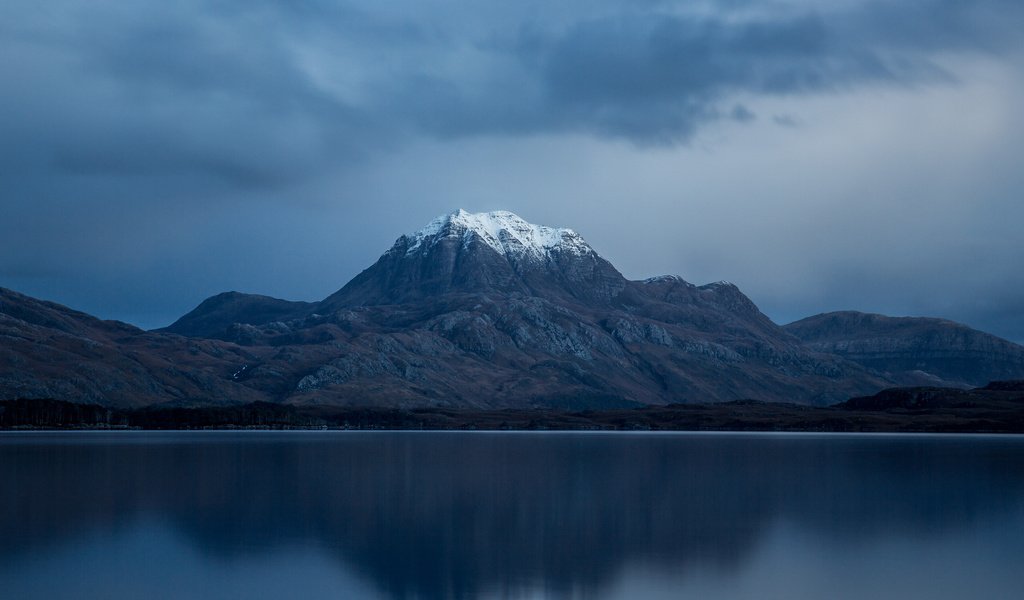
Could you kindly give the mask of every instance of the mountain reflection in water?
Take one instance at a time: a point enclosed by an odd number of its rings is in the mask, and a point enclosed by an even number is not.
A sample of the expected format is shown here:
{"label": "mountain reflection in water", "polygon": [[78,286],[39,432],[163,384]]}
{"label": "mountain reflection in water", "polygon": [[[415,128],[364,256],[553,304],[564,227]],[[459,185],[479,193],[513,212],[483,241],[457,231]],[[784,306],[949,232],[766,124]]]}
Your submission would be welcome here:
{"label": "mountain reflection in water", "polygon": [[[934,569],[948,559],[950,572],[970,589],[995,591],[1024,582],[1013,564],[1024,564],[1024,536],[1008,534],[1024,525],[1024,440],[1016,437],[692,434],[268,432],[104,433],[12,433],[0,437],[0,583],[25,595],[80,597],[90,594],[73,575],[54,573],[40,581],[39,571],[68,564],[91,565],[93,581],[103,580],[96,597],[130,597],[140,589],[132,577],[183,579],[204,564],[204,589],[212,594],[268,595],[272,588],[247,589],[245,584],[273,579],[274,568],[329,597],[420,597],[656,595],[695,586],[704,598],[748,584],[778,591],[829,572],[877,572],[885,552],[898,553],[874,593],[914,584],[901,570]],[[778,560],[770,582],[751,579],[762,567]],[[945,544],[950,557],[930,557],[926,550]],[[129,543],[141,548],[127,553],[111,549]]]}

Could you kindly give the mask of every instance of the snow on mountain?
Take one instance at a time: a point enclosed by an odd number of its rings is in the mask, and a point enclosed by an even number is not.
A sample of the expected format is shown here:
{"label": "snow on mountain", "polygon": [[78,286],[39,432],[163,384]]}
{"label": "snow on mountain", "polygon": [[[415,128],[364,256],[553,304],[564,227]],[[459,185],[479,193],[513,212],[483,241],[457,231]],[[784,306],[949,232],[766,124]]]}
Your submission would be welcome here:
{"label": "snow on mountain", "polygon": [[541,258],[548,256],[554,251],[571,253],[577,255],[594,254],[593,250],[577,232],[567,228],[555,228],[532,224],[510,211],[496,211],[484,213],[471,213],[460,209],[453,213],[437,217],[420,230],[404,236],[407,246],[406,254],[412,254],[424,247],[429,247],[441,239],[460,237],[467,246],[473,238],[477,237],[501,255],[514,258],[530,257]]}
{"label": "snow on mountain", "polygon": [[687,283],[681,276],[675,275],[660,275],[652,277],[643,280],[643,283],[647,284],[658,283],[675,283],[673,282]]}

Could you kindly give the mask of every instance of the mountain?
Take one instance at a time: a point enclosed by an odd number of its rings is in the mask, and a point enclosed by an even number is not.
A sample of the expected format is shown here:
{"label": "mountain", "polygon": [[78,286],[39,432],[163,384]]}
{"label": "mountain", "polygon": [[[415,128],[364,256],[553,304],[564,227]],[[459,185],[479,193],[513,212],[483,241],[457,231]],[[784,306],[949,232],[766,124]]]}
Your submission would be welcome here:
{"label": "mountain", "polygon": [[982,386],[991,381],[1024,378],[1024,347],[993,335],[978,331],[959,323],[936,318],[895,317],[846,311],[821,314],[786,325],[784,329],[802,340],[812,349],[838,355],[858,363],[904,385],[941,385],[963,387]]}
{"label": "mountain", "polygon": [[266,397],[262,392],[237,385],[232,377],[240,366],[253,359],[252,352],[235,344],[151,333],[117,321],[104,321],[57,304],[38,300],[0,287],[0,398],[51,398],[118,406],[139,406],[161,403],[224,403],[247,402]]}
{"label": "mountain", "polygon": [[156,331],[173,333],[194,337],[218,338],[233,335],[228,332],[237,323],[263,324],[294,319],[309,312],[314,303],[288,301],[260,295],[231,292],[225,292],[207,299],[196,308],[167,327]]}
{"label": "mountain", "polygon": [[280,401],[303,403],[427,406],[593,408],[748,398],[824,403],[876,391],[892,383],[853,363],[808,349],[768,319],[737,287],[725,281],[698,287],[674,275],[630,282],[573,230],[534,225],[507,211],[473,214],[461,210],[434,220],[418,231],[401,236],[379,260],[325,300],[306,306],[255,296],[212,297],[166,330],[180,333],[215,337],[250,348],[261,357],[247,369],[243,383],[264,391]]}
{"label": "mountain", "polygon": [[[824,405],[907,382],[903,370],[868,362],[861,355],[815,342],[798,323],[784,329],[771,321],[733,283],[721,282],[698,286],[672,275],[629,281],[573,230],[534,225],[507,211],[474,214],[459,211],[437,218],[418,231],[400,236],[379,260],[323,301],[306,303],[231,292],[211,297],[164,330],[146,332],[4,290],[0,305],[1,359],[0,398],[41,397],[118,406],[255,402],[390,407],[593,409],[748,399]],[[969,344],[948,353],[948,361],[962,360],[965,373],[980,363]]]}
{"label": "mountain", "polygon": [[439,217],[415,233],[401,236],[381,258],[340,290],[323,301],[317,311],[325,313],[352,306],[408,304],[433,299],[442,295],[460,293],[482,293],[542,297],[568,304],[609,305],[625,286],[625,280],[611,264],[600,256],[575,231],[534,225],[507,211],[473,214],[460,210],[449,215]]}

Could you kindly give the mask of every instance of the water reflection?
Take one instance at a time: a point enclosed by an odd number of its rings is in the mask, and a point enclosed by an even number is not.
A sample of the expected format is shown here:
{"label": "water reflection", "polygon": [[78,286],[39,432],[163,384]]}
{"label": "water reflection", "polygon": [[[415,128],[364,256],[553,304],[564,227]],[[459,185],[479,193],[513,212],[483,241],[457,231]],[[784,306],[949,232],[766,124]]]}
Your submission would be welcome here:
{"label": "water reflection", "polygon": [[[990,437],[753,435],[341,433],[222,433],[19,434],[0,437],[0,578],[15,579],[31,565],[92,564],[103,570],[104,556],[138,545],[119,565],[151,574],[203,572],[212,594],[220,577],[240,577],[254,583],[275,569],[308,585],[321,577],[323,595],[447,598],[541,594],[559,596],[631,595],[693,584],[707,598],[706,579],[743,581],[775,554],[806,555],[802,563],[784,562],[777,568],[790,570],[829,554],[846,563],[877,555],[885,544],[897,544],[900,553],[967,538],[977,541],[977,530],[1000,532],[1024,523],[1024,439]],[[1006,561],[1024,559],[1024,542],[994,537],[981,547],[997,545]],[[23,589],[54,592],[62,583],[57,579],[44,585],[16,581]],[[808,581],[826,567],[820,566],[782,575]],[[161,557],[156,573],[151,563],[133,565],[132,555]],[[245,572],[216,565],[263,565]]]}

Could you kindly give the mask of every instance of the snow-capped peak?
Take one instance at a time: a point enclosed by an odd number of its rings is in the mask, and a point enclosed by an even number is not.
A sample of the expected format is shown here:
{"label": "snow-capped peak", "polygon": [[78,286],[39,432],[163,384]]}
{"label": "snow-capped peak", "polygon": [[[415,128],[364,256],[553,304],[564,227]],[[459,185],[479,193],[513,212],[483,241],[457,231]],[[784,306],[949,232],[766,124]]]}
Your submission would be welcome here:
{"label": "snow-capped peak", "polygon": [[649,284],[658,283],[671,283],[676,282],[687,283],[681,276],[675,275],[660,275],[652,277],[643,280],[643,283]]}
{"label": "snow-capped peak", "polygon": [[436,218],[415,233],[404,236],[408,243],[407,254],[413,253],[421,248],[424,244],[431,245],[440,239],[460,237],[466,245],[476,236],[500,254],[515,257],[529,256],[543,258],[555,250],[581,255],[594,252],[589,245],[572,229],[533,225],[510,211],[496,211],[484,213],[470,213],[460,209],[453,213]]}

